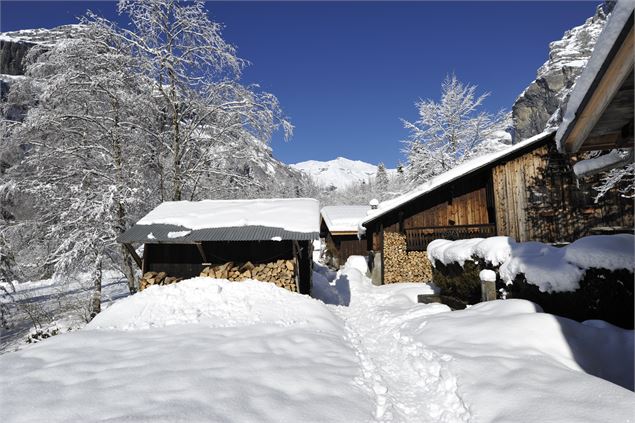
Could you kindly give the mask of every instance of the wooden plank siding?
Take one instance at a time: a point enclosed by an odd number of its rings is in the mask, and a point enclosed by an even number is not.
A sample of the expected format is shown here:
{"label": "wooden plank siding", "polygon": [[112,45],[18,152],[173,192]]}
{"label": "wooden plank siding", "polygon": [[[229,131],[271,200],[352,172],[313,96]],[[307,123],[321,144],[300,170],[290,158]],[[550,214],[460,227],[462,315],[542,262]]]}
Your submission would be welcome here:
{"label": "wooden plank siding", "polygon": [[499,164],[492,169],[492,174],[497,234],[510,236],[519,241],[568,242],[593,233],[600,227],[621,227],[628,228],[633,226],[633,206],[632,201],[622,198],[615,192],[608,193],[603,201],[596,204],[594,198],[596,194],[592,187],[599,182],[597,178],[577,180],[572,171],[572,163],[568,158],[557,152],[554,143],[549,143],[505,163]]}
{"label": "wooden plank siding", "polygon": [[366,256],[368,252],[367,247],[367,241],[358,239],[357,235],[340,235],[331,233],[327,233],[325,240],[327,248],[333,257],[337,258],[338,265],[342,266],[351,255],[359,255]]}

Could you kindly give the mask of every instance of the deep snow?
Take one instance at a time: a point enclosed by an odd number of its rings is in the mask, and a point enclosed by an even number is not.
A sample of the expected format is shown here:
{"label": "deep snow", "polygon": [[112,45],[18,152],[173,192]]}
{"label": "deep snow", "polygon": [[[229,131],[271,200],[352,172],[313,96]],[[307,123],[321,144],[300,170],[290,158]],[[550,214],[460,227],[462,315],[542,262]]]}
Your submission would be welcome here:
{"label": "deep snow", "polygon": [[394,284],[375,288],[366,276],[366,263],[362,257],[352,257],[338,273],[319,266],[314,280],[315,294],[326,302],[280,289],[271,284],[249,281],[236,283],[208,278],[196,278],[167,286],[155,286],[114,303],[83,330],[60,335],[17,352],[0,356],[0,418],[3,422],[36,421],[116,421],[337,422],[439,422],[632,421],[635,410],[635,394],[617,384],[633,388],[633,333],[601,322],[580,323],[541,312],[535,304],[521,300],[495,301],[452,312],[443,304],[416,304],[417,294],[434,292],[434,287],[423,284]]}

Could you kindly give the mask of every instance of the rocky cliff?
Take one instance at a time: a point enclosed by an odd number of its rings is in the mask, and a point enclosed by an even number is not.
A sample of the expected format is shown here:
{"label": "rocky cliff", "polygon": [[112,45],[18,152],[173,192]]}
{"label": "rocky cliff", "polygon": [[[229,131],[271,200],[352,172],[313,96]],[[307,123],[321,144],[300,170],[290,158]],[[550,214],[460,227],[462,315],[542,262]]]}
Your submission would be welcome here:
{"label": "rocky cliff", "polygon": [[549,59],[538,69],[536,78],[523,92],[517,99],[512,108],[512,114],[514,125],[514,141],[517,142],[537,134],[549,127],[556,127],[561,121],[561,106],[565,103],[576,80],[584,68],[593,50],[596,41],[606,22],[607,18],[613,6],[613,2],[606,2],[596,8],[596,13],[583,24],[566,31],[562,39],[549,44]]}

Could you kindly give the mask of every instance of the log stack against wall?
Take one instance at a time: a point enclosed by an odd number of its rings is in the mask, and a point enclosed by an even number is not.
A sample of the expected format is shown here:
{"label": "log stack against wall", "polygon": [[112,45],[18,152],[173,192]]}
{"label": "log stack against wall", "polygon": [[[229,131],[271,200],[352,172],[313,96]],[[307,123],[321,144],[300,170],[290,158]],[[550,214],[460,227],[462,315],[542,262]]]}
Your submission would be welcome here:
{"label": "log stack against wall", "polygon": [[276,286],[287,289],[293,292],[297,292],[297,286],[296,281],[298,268],[294,260],[278,260],[274,262],[262,263],[255,265],[250,262],[242,264],[231,262],[205,267],[200,275],[210,277],[238,282],[251,279],[263,282],[274,283]]}
{"label": "log stack against wall", "polygon": [[170,277],[164,272],[146,272],[140,281],[139,286],[140,290],[143,290],[148,287],[154,285],[170,285],[179,282],[184,278]]}
{"label": "log stack against wall", "polygon": [[[226,279],[230,281],[237,282],[244,281],[249,279],[264,282],[274,283],[276,286],[287,289],[293,292],[298,292],[296,281],[298,267],[294,260],[278,260],[274,262],[264,263],[255,265],[250,262],[242,263],[227,262],[222,264],[207,266],[201,271],[200,276],[221,279]],[[184,278],[169,277],[165,272],[146,272],[143,276],[140,282],[140,291],[152,285],[169,285],[180,281]]]}
{"label": "log stack against wall", "polygon": [[386,232],[384,235],[384,283],[413,282],[427,282],[432,280],[432,268],[425,251],[407,251],[406,244],[406,236],[395,232]]}

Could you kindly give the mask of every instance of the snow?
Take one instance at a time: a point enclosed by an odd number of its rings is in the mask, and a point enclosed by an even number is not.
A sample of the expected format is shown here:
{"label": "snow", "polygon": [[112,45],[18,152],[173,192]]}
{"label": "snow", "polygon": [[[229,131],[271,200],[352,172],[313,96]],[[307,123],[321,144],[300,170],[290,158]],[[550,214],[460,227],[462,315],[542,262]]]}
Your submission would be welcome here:
{"label": "snow", "polygon": [[618,150],[611,150],[609,153],[596,157],[579,161],[573,167],[573,171],[577,177],[587,176],[613,168],[625,165],[633,161],[632,149],[630,152],[626,152]]}
{"label": "snow", "polygon": [[365,217],[367,212],[371,208],[368,206],[362,205],[360,206],[326,206],[321,209],[321,215],[330,232],[357,232],[358,222]]}
{"label": "snow", "polygon": [[[310,176],[318,185],[325,188],[334,187],[337,189],[342,189],[355,184],[368,183],[375,178],[378,166],[357,160],[352,160],[338,156],[336,159],[328,161],[318,161],[312,160],[291,164],[290,167],[304,172]],[[385,169],[389,175],[396,173],[396,169]]]}
{"label": "snow", "polygon": [[148,240],[149,239],[156,239],[155,235],[151,232],[147,235]]}
{"label": "snow", "polygon": [[484,282],[495,282],[497,278],[496,274],[493,270],[485,269],[479,272],[479,279]]}
{"label": "snow", "polygon": [[185,231],[180,231],[168,232],[167,236],[169,237],[167,238],[178,238],[183,237],[191,233],[190,229]]}
{"label": "snow", "polygon": [[518,274],[523,274],[528,283],[536,285],[543,292],[557,292],[574,291],[579,288],[579,284],[588,268],[604,269],[612,271],[623,269],[635,272],[635,237],[630,234],[619,234],[617,235],[594,235],[582,238],[566,246],[559,248],[538,242],[529,242],[517,243],[513,238],[505,237],[478,238],[454,241],[440,239],[432,241],[427,248],[428,257],[433,264],[438,261],[445,265],[456,263],[463,266],[466,261],[474,258],[481,259],[494,266],[500,266],[499,275],[504,282],[511,285]]}
{"label": "snow", "polygon": [[630,234],[619,234],[617,235],[595,235],[582,238],[569,245],[565,248],[564,260],[568,262],[584,268],[600,268],[614,271],[621,269],[626,269],[635,273],[635,238]]}
{"label": "snow", "polygon": [[193,230],[211,228],[252,226],[262,226],[280,228],[290,231],[306,233],[319,232],[319,204],[317,200],[305,198],[287,199],[224,200],[183,201],[167,202],[162,203],[136,223],[140,225],[165,224],[178,225]]}
{"label": "snow", "polygon": [[607,58],[608,55],[618,38],[627,21],[632,14],[635,7],[635,2],[632,0],[621,0],[616,3],[603,30],[600,34],[595,44],[593,52],[584,69],[576,81],[568,100],[562,122],[557,131],[556,136],[556,142],[560,151],[564,151],[563,138],[569,127],[574,120],[579,111],[581,104]]}
{"label": "snow", "polygon": [[633,333],[596,320],[582,324],[541,312],[535,304],[521,300],[495,301],[452,312],[443,304],[417,304],[417,295],[435,293],[432,285],[402,283],[375,287],[365,275],[365,260],[353,256],[337,274],[317,264],[314,282],[332,296],[332,305],[257,281],[236,282],[200,277],[167,286],[154,286],[110,306],[82,330],[59,335],[17,352],[0,355],[0,406],[3,422],[123,421],[324,422],[436,422],[583,421],[588,422],[631,421],[635,407],[633,388]]}
{"label": "snow", "polygon": [[495,161],[510,155],[519,150],[540,142],[553,133],[553,130],[548,130],[518,143],[510,147],[494,153],[484,155],[464,163],[444,173],[434,177],[407,193],[393,199],[381,202],[376,209],[369,210],[365,219],[360,222],[359,229],[360,233],[365,233],[365,229],[363,225],[388,212],[410,201],[434,190],[441,186],[482,168]]}
{"label": "snow", "polygon": [[275,236],[270,239],[273,241],[282,241],[282,237],[278,236]]}

